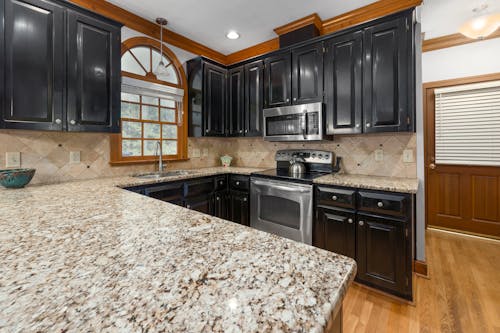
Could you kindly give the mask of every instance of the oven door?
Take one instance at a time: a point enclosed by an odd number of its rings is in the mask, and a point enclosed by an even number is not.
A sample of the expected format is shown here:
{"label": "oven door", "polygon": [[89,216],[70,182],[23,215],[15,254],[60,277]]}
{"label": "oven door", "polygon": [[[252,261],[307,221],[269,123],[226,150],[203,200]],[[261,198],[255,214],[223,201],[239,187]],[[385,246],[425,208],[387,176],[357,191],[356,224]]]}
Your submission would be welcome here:
{"label": "oven door", "polygon": [[312,244],[312,198],[313,194],[312,185],[306,185],[283,181],[279,181],[261,178],[251,178],[251,196],[250,200],[251,208],[251,217],[250,226],[254,228],[308,244]]}

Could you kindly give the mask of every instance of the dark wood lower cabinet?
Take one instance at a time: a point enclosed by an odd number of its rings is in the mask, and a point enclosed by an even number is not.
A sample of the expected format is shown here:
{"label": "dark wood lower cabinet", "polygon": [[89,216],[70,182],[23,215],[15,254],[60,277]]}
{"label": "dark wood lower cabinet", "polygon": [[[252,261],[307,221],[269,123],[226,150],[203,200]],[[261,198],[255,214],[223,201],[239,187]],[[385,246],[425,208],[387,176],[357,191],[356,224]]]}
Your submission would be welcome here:
{"label": "dark wood lower cabinet", "polygon": [[220,218],[224,219],[228,219],[229,217],[229,191],[225,190],[217,192],[215,192],[213,196],[213,215]]}
{"label": "dark wood lower cabinet", "polygon": [[411,295],[411,266],[409,272],[407,266],[407,252],[406,239],[407,229],[406,222],[398,220],[359,214],[357,224],[357,256],[358,270],[357,279],[365,283],[395,294],[404,297]]}
{"label": "dark wood lower cabinet", "polygon": [[335,210],[320,206],[317,209],[317,218],[313,234],[313,241],[315,245],[321,248],[350,257],[355,259],[356,255],[356,233],[355,214],[354,212]]}
{"label": "dark wood lower cabinet", "polygon": [[249,216],[249,196],[248,192],[230,191],[230,217],[231,221],[244,225],[249,226],[250,219]]}
{"label": "dark wood lower cabinet", "polygon": [[211,198],[213,197],[209,194],[205,194],[197,197],[194,197],[185,199],[185,207],[193,210],[207,214],[211,214],[212,212],[212,203]]}

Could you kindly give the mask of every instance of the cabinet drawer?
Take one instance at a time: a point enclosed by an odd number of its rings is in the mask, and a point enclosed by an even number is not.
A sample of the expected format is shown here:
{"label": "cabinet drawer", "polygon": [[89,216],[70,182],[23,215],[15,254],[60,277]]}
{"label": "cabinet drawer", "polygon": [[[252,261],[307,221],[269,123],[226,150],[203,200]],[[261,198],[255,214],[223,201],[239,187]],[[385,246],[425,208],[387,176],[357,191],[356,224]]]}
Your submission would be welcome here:
{"label": "cabinet drawer", "polygon": [[186,182],[185,185],[185,197],[190,197],[204,194],[208,194],[214,191],[214,180],[211,176],[210,178],[206,178],[198,179]]}
{"label": "cabinet drawer", "polygon": [[356,205],[356,191],[354,190],[342,188],[318,187],[317,192],[317,203],[320,205],[325,205],[341,207],[354,209]]}
{"label": "cabinet drawer", "polygon": [[358,191],[358,209],[361,211],[370,212],[388,215],[407,217],[408,215],[408,210],[410,199],[408,195],[394,193],[363,191]]}
{"label": "cabinet drawer", "polygon": [[246,191],[250,190],[249,189],[249,177],[247,176],[243,176],[231,175],[230,180],[230,186],[231,190]]}
{"label": "cabinet drawer", "polygon": [[181,200],[183,195],[183,185],[182,181],[177,183],[169,183],[147,187],[143,189],[143,194],[152,198],[164,201],[171,202]]}
{"label": "cabinet drawer", "polygon": [[227,176],[225,175],[223,176],[218,176],[214,178],[215,190],[216,191],[221,191],[227,189]]}

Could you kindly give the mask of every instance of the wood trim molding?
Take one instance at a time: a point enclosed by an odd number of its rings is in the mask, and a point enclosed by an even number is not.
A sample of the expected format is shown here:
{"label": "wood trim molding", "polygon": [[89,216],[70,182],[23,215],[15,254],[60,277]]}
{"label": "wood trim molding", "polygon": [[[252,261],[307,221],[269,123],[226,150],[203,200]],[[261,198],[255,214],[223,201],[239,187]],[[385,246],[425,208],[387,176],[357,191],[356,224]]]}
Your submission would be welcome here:
{"label": "wood trim molding", "polygon": [[230,65],[262,55],[279,49],[279,38],[275,38],[264,42],[250,47],[236,52],[228,55],[226,59],[226,65]]}
{"label": "wood trim molding", "polygon": [[350,27],[401,11],[418,6],[422,3],[422,0],[379,0],[379,1],[323,21],[322,28],[322,34],[328,34]]}
{"label": "wood trim molding", "polygon": [[423,41],[422,50],[424,52],[432,51],[461,45],[492,39],[500,37],[500,28],[498,30],[486,38],[482,39],[470,39],[459,33],[444,36],[426,40]]}
{"label": "wood trim molding", "polygon": [[312,14],[294,21],[279,27],[275,28],[274,31],[279,36],[293,31],[309,25],[314,24],[318,30],[318,31],[322,32],[322,24],[324,24],[316,12]]}
{"label": "wood trim molding", "polygon": [[[160,29],[158,25],[126,10],[103,0],[69,0],[70,2],[119,22],[132,29],[159,40],[160,38]],[[201,55],[223,64],[226,64],[226,56],[223,54],[170,30],[165,28],[163,38],[164,42],[180,48],[197,55]]]}
{"label": "wood trim molding", "polygon": [[413,271],[420,276],[428,278],[429,277],[428,272],[428,267],[427,262],[423,261],[415,260],[413,262]]}
{"label": "wood trim molding", "polygon": [[476,83],[492,81],[500,80],[500,73],[492,73],[489,74],[459,78],[445,80],[429,82],[423,84],[424,92],[428,89],[445,87],[459,85]]}

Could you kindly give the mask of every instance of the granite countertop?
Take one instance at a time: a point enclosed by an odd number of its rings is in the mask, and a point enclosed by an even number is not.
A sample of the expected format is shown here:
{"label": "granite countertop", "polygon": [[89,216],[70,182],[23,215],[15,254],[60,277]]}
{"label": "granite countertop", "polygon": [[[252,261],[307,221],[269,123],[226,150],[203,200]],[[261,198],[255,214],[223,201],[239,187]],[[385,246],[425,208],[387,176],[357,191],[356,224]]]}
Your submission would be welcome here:
{"label": "granite countertop", "polygon": [[[29,186],[25,189],[0,191],[0,331],[12,332],[23,331],[95,331],[238,332],[295,331],[320,332],[338,311],[346,292],[356,273],[356,263],[349,258],[124,190],[116,186],[130,186],[187,177],[173,177],[154,181],[124,177],[40,186]],[[230,172],[248,174],[256,169],[210,168],[190,177]]]}
{"label": "granite countertop", "polygon": [[317,184],[332,185],[378,190],[413,194],[417,193],[419,185],[417,178],[402,178],[392,177],[370,176],[363,175],[341,174],[332,174],[316,178],[313,182]]}

